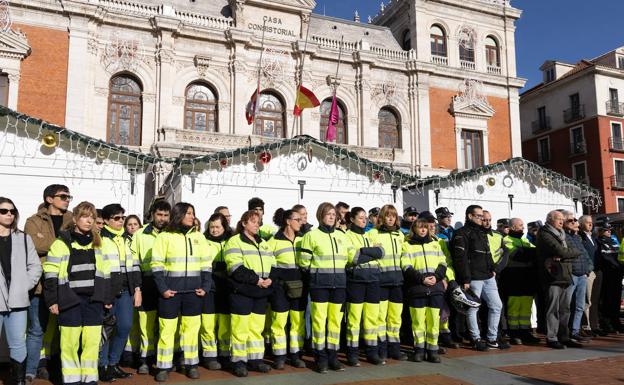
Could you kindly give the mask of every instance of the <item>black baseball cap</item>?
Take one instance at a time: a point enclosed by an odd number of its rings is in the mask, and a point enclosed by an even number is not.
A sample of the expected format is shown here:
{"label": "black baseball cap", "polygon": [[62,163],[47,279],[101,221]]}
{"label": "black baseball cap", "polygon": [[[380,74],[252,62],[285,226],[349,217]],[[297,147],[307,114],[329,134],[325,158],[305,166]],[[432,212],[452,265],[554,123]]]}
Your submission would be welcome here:
{"label": "black baseball cap", "polygon": [[380,208],[378,207],[374,207],[369,210],[368,213],[370,215],[378,216],[380,212]]}
{"label": "black baseball cap", "polygon": [[510,227],[510,219],[508,218],[502,218],[497,220],[497,226],[508,227]]}
{"label": "black baseball cap", "polygon": [[410,215],[414,215],[418,216],[419,212],[418,211],[415,207],[411,206],[410,206],[404,209],[404,216]]}
{"label": "black baseball cap", "polygon": [[436,217],[429,211],[423,211],[418,215],[418,219],[422,219],[426,220],[431,223],[433,223],[436,221]]}
{"label": "black baseball cap", "polygon": [[543,222],[540,220],[536,220],[538,221],[530,222],[527,224],[528,228],[541,228],[543,226]]}
{"label": "black baseball cap", "polygon": [[440,207],[436,209],[435,212],[438,217],[447,217],[452,216],[455,214],[451,212],[450,212],[448,208],[446,207]]}

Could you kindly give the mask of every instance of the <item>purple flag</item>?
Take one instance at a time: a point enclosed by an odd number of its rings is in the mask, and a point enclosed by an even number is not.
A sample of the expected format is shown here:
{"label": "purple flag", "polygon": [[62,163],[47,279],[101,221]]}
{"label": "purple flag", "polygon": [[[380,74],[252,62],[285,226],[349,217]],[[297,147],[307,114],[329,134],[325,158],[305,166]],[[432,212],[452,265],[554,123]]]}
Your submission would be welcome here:
{"label": "purple flag", "polygon": [[336,136],[337,130],[335,125],[339,122],[339,114],[336,97],[334,94],[332,101],[329,118],[329,122],[328,127],[326,133],[325,141],[329,142],[333,142],[336,140]]}

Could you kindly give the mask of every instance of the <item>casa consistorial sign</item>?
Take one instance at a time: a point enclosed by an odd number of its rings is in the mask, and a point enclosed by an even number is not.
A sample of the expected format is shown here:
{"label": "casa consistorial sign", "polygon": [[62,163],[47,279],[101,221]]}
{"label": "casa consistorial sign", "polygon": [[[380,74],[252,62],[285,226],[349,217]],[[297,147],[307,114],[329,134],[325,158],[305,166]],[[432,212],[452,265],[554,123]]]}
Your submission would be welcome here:
{"label": "casa consistorial sign", "polygon": [[300,17],[296,15],[274,12],[265,9],[246,7],[245,27],[250,30],[256,35],[261,35],[264,27],[265,37],[293,40],[299,38],[300,24]]}

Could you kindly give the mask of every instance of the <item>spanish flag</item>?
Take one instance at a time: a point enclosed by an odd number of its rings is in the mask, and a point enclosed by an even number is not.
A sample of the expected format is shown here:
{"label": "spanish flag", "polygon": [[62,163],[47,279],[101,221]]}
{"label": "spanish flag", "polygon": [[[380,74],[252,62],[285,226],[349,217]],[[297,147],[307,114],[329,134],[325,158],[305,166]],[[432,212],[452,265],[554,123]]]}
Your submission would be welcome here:
{"label": "spanish flag", "polygon": [[300,116],[303,109],[316,107],[320,105],[320,103],[314,93],[301,85],[299,85],[293,113],[296,116]]}

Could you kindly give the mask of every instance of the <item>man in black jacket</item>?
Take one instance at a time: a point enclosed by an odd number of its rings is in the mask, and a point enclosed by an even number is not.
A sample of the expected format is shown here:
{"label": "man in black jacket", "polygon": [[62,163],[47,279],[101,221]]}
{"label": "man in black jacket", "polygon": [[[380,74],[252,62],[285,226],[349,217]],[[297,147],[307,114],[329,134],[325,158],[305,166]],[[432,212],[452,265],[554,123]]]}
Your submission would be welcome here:
{"label": "man in black jacket", "polygon": [[562,212],[556,210],[550,212],[546,219],[546,224],[538,231],[537,238],[538,272],[547,297],[546,302],[546,315],[547,345],[554,349],[564,349],[566,345],[579,346],[576,342],[570,340],[568,325],[570,314],[571,291],[566,290],[572,282],[572,270],[571,261],[581,256],[581,251],[567,245],[565,233],[563,229],[564,217]]}
{"label": "man in black jacket", "polygon": [[471,205],[466,210],[465,226],[455,231],[450,247],[453,259],[453,265],[455,269],[456,280],[465,290],[470,289],[488,304],[488,324],[487,341],[481,340],[477,317],[478,308],[471,308],[467,313],[469,331],[473,342],[473,346],[476,350],[483,351],[493,348],[508,348],[508,344],[500,345],[498,341],[498,329],[501,313],[502,305],[495,278],[495,267],[490,250],[487,236],[482,226],[483,212],[482,207],[475,205]]}

